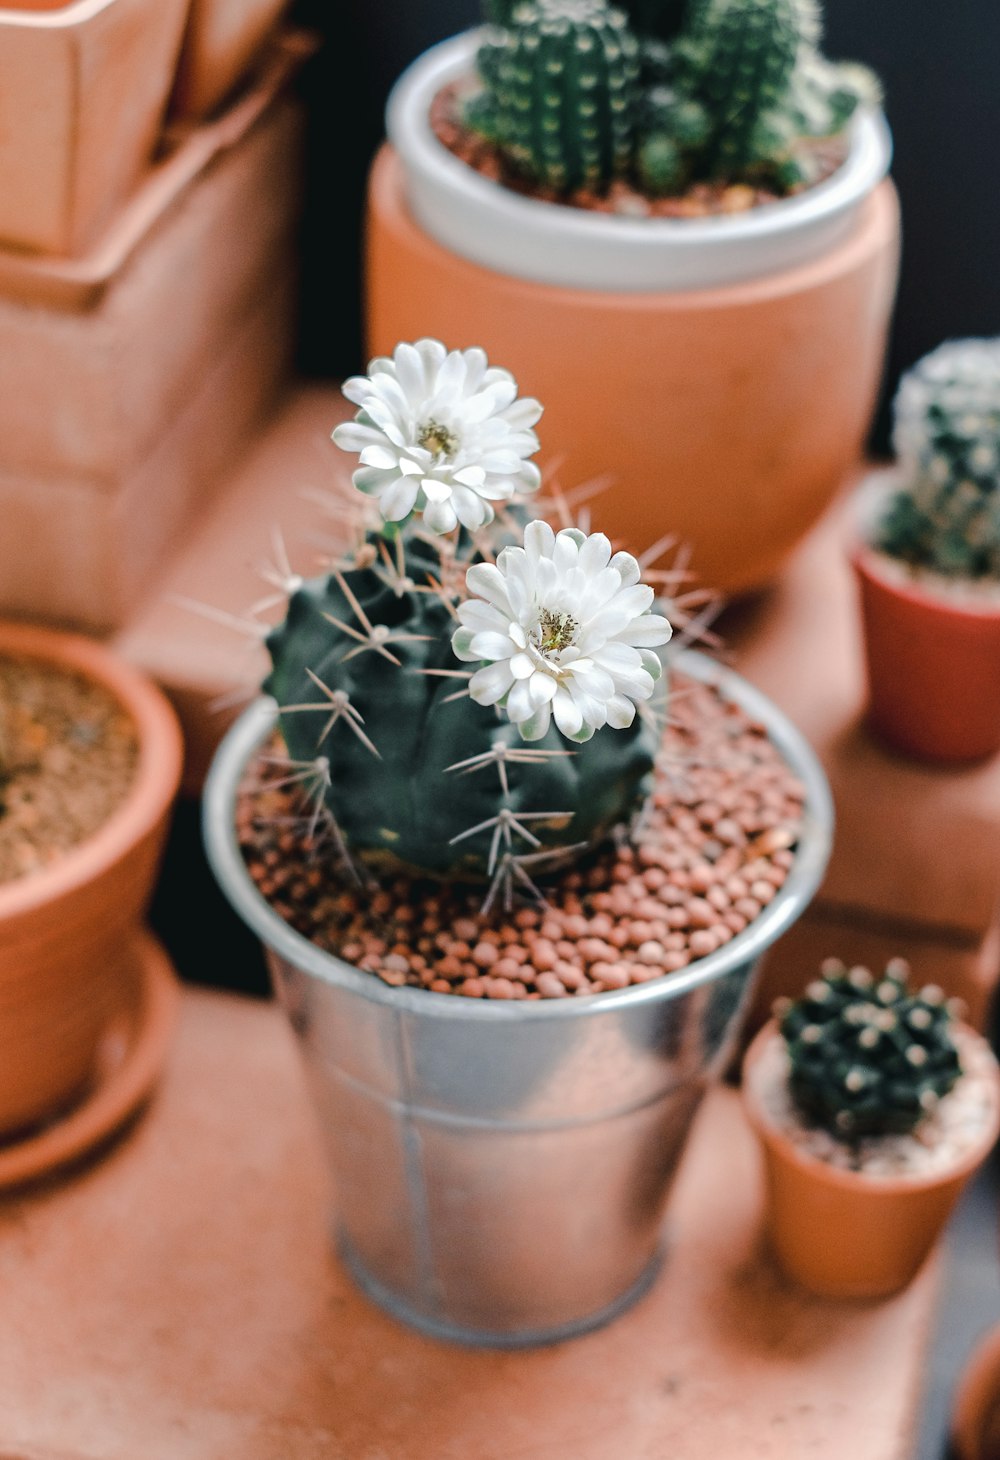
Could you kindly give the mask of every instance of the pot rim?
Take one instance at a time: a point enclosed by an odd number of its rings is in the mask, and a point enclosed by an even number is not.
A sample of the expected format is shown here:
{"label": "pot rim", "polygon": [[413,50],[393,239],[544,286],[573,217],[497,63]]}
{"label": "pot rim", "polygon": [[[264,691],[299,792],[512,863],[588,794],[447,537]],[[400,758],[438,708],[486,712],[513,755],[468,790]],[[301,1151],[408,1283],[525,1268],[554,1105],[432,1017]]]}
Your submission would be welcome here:
{"label": "pot rim", "polygon": [[785,1132],[771,1122],[751,1091],[750,1073],[774,1041],[782,1039],[776,1021],[773,1017],[758,1032],[745,1053],[742,1065],[741,1096],[744,1110],[751,1125],[761,1140],[799,1172],[841,1190],[869,1194],[904,1195],[910,1192],[920,1192],[947,1185],[972,1173],[988,1155],[1000,1134],[1000,1067],[985,1037],[969,1025],[960,1022],[957,1027],[963,1035],[974,1038],[988,1052],[993,1073],[994,1096],[992,1118],[983,1135],[961,1160],[942,1170],[919,1177],[880,1177],[876,1180],[859,1173],[835,1167],[798,1147]]}
{"label": "pot rim", "polygon": [[[762,248],[832,222],[856,209],[888,173],[892,155],[892,137],[882,109],[864,109],[849,125],[850,146],[847,158],[830,177],[799,194],[740,213],[699,219],[629,218],[587,211],[518,194],[485,177],[450,152],[436,137],[429,123],[429,105],[441,87],[471,72],[483,26],[444,40],[418,56],[396,81],[386,105],[386,134],[403,163],[408,181],[418,178],[435,190],[461,199],[464,210],[491,217],[508,233],[518,232],[565,260],[564,250],[579,247],[618,250],[613,274],[575,287],[629,290],[628,273],[621,274],[621,263],[629,258],[648,261],[655,252],[664,264],[669,256],[688,261],[700,256],[697,281],[633,286],[640,291],[707,288],[763,277],[780,266],[766,261],[734,271],[731,265],[716,271],[708,259],[747,245]],[[486,267],[497,268],[499,264],[464,252],[447,224],[435,235],[442,244]],[[535,274],[512,266],[507,271],[544,283]],[[805,262],[815,254],[808,250],[798,262]]]}
{"label": "pot rim", "polygon": [[64,853],[53,865],[0,885],[0,924],[29,913],[95,881],[157,827],[179,788],[183,758],[183,740],[176,714],[164,695],[146,676],[100,644],[84,636],[25,624],[0,621],[0,658],[17,658],[46,662],[78,673],[102,686],[118,700],[135,725],[140,750],[134,778],[122,802],[90,837]]}
{"label": "pot rim", "polygon": [[918,580],[908,578],[885,567],[900,562],[872,544],[873,533],[890,496],[898,489],[902,481],[901,468],[894,466],[868,476],[857,489],[848,550],[849,561],[859,579],[868,579],[899,599],[961,620],[984,622],[1000,619],[1000,594],[977,601],[974,596],[960,596],[937,590]]}
{"label": "pot rim", "polygon": [[248,707],[225,735],[213,759],[203,793],[203,832],[209,863],[227,899],[251,929],[277,954],[317,978],[350,989],[373,1002],[392,1004],[399,1010],[445,1019],[509,1021],[591,1016],[686,993],[756,959],[798,918],[821,882],[831,850],[834,819],[833,801],[821,764],[802,734],[761,692],[733,672],[700,653],[685,651],[673,661],[683,673],[714,686],[765,725],[772,741],[807,789],[803,835],[788,880],[756,920],[721,948],[680,971],[640,985],[567,1000],[541,1000],[528,1003],[467,999],[422,989],[396,988],[320,949],[290,927],[269,905],[250,878],[237,843],[233,811],[238,785],[248,759],[277,721],[277,706],[269,697],[261,697]]}
{"label": "pot rim", "polygon": [[65,30],[85,23],[115,4],[118,0],[65,0],[65,4],[45,10],[23,9],[0,4],[0,26],[9,27],[21,26],[32,29]]}

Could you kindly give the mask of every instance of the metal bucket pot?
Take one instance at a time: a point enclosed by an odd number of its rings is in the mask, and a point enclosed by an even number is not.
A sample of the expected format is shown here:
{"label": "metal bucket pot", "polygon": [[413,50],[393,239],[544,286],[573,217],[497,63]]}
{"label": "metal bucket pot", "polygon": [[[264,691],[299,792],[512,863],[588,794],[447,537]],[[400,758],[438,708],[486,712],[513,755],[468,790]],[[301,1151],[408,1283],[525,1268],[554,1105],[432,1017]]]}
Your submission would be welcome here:
{"label": "metal bucket pot", "polygon": [[481,1345],[518,1346],[556,1341],[595,1327],[621,1311],[649,1285],[658,1266],[666,1195],[702,1094],[730,1058],[758,958],[803,912],[823,875],[832,840],[833,808],[822,768],[796,729],[747,682],[699,655],[684,655],[677,664],[683,673],[713,683],[760,721],[806,788],[806,817],[798,854],[785,885],[754,923],[717,952],[662,980],[589,997],[511,1004],[394,988],[311,945],[278,917],[256,890],[245,868],[234,832],[234,804],[243,768],[276,721],[273,703],[261,700],[244,713],[220,747],[205,790],[205,830],[209,859],[228,898],[268,947],[275,987],[300,1038],[334,1169],[337,1247],[359,1285],[394,1315],[437,1336]]}

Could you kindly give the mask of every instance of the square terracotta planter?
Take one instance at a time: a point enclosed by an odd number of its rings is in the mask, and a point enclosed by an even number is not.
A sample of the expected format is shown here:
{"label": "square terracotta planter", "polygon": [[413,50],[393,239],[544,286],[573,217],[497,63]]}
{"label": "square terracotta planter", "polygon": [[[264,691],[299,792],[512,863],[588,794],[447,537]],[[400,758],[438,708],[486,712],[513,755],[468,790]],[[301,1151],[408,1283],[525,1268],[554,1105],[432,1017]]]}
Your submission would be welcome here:
{"label": "square terracotta planter", "polygon": [[210,114],[234,89],[252,66],[287,6],[288,0],[191,0],[171,109],[179,117],[200,118]]}
{"label": "square terracotta planter", "polygon": [[70,264],[0,255],[0,509],[11,529],[0,542],[0,602],[6,611],[105,629],[118,625],[266,415],[288,367],[292,333],[301,123],[299,107],[283,93],[291,62],[286,54],[248,97],[210,126],[197,129],[134,197],[97,250]]}
{"label": "square terracotta planter", "polygon": [[72,255],[89,244],[133,186],[153,154],[176,67],[188,0],[81,0],[59,6],[42,0],[26,0],[0,8],[0,241],[23,248]]}

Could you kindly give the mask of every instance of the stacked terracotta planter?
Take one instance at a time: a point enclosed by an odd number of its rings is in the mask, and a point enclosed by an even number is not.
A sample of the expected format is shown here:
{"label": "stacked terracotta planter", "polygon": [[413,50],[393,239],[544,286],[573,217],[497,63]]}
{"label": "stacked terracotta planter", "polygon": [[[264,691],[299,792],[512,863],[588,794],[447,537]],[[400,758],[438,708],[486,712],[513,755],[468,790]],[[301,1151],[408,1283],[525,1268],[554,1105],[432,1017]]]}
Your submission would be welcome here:
{"label": "stacked terracotta planter", "polygon": [[118,625],[269,408],[286,371],[291,342],[300,117],[286,84],[308,47],[298,38],[270,39],[282,5],[276,0],[237,7],[213,0],[141,0],[25,0],[0,12],[0,509],[8,527],[0,547],[0,610],[103,629]]}

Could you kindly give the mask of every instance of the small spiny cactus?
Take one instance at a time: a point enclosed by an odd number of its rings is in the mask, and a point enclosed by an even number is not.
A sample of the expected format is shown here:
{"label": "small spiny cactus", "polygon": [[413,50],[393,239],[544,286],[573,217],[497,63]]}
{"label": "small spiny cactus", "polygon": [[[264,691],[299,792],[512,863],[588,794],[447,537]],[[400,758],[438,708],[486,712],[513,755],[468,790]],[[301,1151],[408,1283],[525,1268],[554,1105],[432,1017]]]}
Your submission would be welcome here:
{"label": "small spiny cactus", "polygon": [[693,0],[683,34],[675,49],[679,84],[686,93],[703,104],[712,119],[712,131],[702,161],[709,175],[728,179],[741,176],[770,161],[774,144],[774,117],[786,105],[797,61],[805,48],[813,44],[819,31],[815,0]]}
{"label": "small spiny cactus", "polygon": [[474,98],[466,117],[469,124],[494,139],[516,168],[540,183],[563,194],[581,187],[602,189],[628,168],[633,151],[639,70],[639,47],[624,14],[600,0],[540,0],[515,6],[506,25],[489,31],[480,49],[478,63],[484,90]]}
{"label": "small spiny cactus", "polygon": [[946,343],[930,354],[903,378],[895,402],[894,442],[902,481],[879,528],[875,546],[916,568],[928,569],[951,578],[971,580],[1000,579],[1000,339],[973,339]]}
{"label": "small spiny cactus", "polygon": [[904,1134],[914,1130],[954,1086],[962,1072],[953,1032],[954,1013],[941,991],[932,985],[912,993],[908,987],[909,967],[902,959],[892,960],[878,978],[863,967],[850,968],[833,958],[824,964],[821,977],[810,984],[801,998],[775,1009],[790,1058],[789,1090],[804,1119],[847,1141],[880,1134]]}

